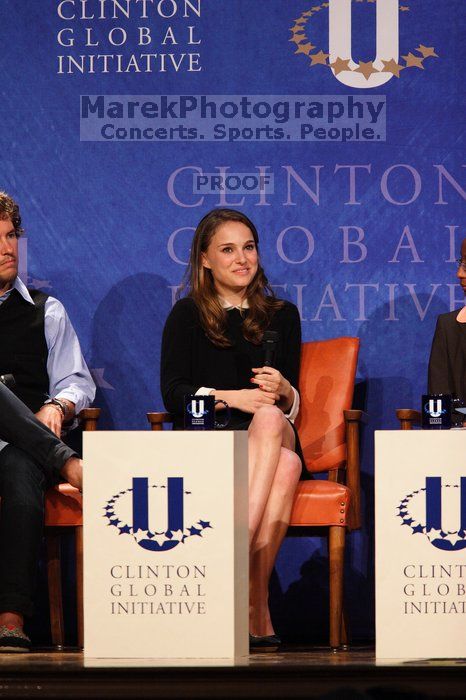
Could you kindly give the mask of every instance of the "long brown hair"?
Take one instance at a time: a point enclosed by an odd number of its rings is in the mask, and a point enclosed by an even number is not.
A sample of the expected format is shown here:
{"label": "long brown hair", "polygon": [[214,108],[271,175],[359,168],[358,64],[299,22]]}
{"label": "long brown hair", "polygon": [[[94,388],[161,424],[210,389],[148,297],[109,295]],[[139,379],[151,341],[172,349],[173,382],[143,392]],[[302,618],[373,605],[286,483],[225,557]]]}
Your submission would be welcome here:
{"label": "long brown hair", "polygon": [[[228,209],[214,209],[204,216],[197,226],[191,248],[190,261],[183,287],[188,287],[188,294],[195,302],[199,312],[201,324],[210,340],[219,347],[229,347],[231,343],[226,335],[227,314],[219,300],[211,270],[203,266],[202,254],[206,252],[219,226],[230,221],[240,222],[250,229],[258,251],[258,234],[255,226],[247,216],[240,212]],[[269,325],[272,317],[277,310],[283,307],[283,302],[276,298],[269,284],[263,269],[259,262],[256,274],[246,290],[246,296],[249,306],[249,312],[245,318],[242,328],[245,339],[255,344],[259,344],[265,331]]]}

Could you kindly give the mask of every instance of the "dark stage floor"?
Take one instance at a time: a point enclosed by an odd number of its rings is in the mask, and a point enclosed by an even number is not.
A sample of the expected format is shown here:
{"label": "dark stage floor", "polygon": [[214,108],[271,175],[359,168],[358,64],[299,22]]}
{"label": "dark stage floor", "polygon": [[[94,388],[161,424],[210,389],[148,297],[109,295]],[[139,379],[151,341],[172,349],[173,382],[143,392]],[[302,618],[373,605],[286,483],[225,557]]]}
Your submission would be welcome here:
{"label": "dark stage floor", "polygon": [[67,651],[61,653],[44,650],[33,654],[0,656],[0,698],[231,698],[323,698],[343,700],[374,698],[380,699],[403,698],[414,700],[425,698],[466,698],[466,660],[429,660],[405,662],[376,662],[373,647],[359,647],[335,654],[322,647],[307,648],[296,646],[290,646],[273,653],[256,653],[234,665],[228,665],[223,662],[190,662],[182,667],[176,662],[143,661],[111,662],[102,667],[84,660],[82,653]]}

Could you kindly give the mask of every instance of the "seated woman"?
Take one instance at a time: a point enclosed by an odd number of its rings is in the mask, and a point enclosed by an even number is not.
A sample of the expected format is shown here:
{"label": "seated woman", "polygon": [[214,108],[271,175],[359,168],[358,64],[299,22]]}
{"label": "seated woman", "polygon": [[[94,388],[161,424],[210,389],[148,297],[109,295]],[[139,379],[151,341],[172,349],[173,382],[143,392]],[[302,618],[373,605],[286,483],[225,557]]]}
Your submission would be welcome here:
{"label": "seated woman", "polygon": [[[466,404],[466,305],[460,311],[456,310],[449,313],[441,314],[438,318],[430,355],[428,378],[429,393],[436,394],[454,394]],[[458,270],[457,275],[466,297],[466,237],[462,243]]]}
{"label": "seated woman", "polygon": [[[248,430],[249,472],[250,599],[250,644],[258,646],[277,645],[280,640],[274,634],[268,604],[268,585],[278,551],[288,527],[294,495],[302,470],[299,442],[292,422],[299,409],[298,382],[301,340],[300,319],[295,306],[274,296],[259,260],[257,231],[252,222],[241,212],[219,208],[206,215],[198,225],[193,241],[187,278],[188,295],[176,303],[167,320],[163,335],[161,365],[161,389],[166,408],[175,415],[174,428],[183,428],[183,401],[186,394],[211,394],[229,404],[232,413],[228,429]],[[262,338],[266,329],[280,333],[274,367],[265,367]]]}

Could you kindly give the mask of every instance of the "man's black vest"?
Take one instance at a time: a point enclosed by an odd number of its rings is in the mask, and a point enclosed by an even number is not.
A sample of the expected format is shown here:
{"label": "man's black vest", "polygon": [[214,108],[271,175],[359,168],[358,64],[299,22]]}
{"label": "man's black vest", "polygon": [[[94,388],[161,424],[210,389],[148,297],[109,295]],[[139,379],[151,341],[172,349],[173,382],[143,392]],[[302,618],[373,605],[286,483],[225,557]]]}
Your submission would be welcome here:
{"label": "man's black vest", "polygon": [[15,288],[6,301],[0,305],[0,374],[12,373],[17,383],[14,392],[33,412],[37,412],[46,399],[49,391],[49,377],[47,371],[48,350],[45,337],[44,322],[46,295],[36,290],[29,290],[35,305],[27,302]]}

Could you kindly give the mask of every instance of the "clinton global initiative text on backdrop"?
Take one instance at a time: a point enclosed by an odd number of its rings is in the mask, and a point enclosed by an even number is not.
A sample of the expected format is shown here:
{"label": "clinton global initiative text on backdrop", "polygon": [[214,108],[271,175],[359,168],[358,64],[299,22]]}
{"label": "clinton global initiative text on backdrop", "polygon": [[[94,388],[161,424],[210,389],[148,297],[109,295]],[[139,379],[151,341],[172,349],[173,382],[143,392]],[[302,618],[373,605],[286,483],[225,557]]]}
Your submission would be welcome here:
{"label": "clinton global initiative text on backdrop", "polygon": [[[406,308],[404,299],[408,300],[408,311],[414,320],[424,320],[434,299],[447,295],[449,306],[452,311],[461,301],[461,290],[456,283],[443,284],[432,278],[414,283],[409,276],[429,261],[429,246],[416,213],[417,207],[423,200],[437,207],[440,216],[446,213],[445,220],[432,226],[438,258],[443,262],[455,264],[457,246],[462,234],[460,222],[447,218],[449,205],[455,206],[459,199],[466,199],[466,193],[459,183],[460,173],[451,171],[439,163],[422,169],[406,163],[396,163],[382,167],[371,163],[361,164],[335,163],[330,169],[328,165],[282,165],[278,171],[265,164],[253,166],[260,175],[273,175],[274,193],[263,190],[250,195],[234,195],[218,190],[208,196],[195,191],[196,176],[204,173],[201,165],[185,165],[173,171],[167,181],[167,194],[172,203],[182,209],[192,210],[192,224],[173,229],[167,237],[167,252],[172,261],[181,266],[187,265],[189,247],[197,218],[196,212],[206,206],[243,206],[268,207],[277,202],[290,213],[288,225],[264,232],[264,242],[278,260],[294,269],[294,283],[282,279],[273,281],[278,292],[286,295],[298,306],[303,322],[339,321],[368,321],[374,310],[384,306],[382,320],[389,322],[399,321],[400,308]],[[340,203],[347,213],[342,224],[324,228],[314,219],[313,212],[317,206],[325,208]],[[392,213],[383,232],[385,250],[381,254],[380,239],[380,222],[368,226],[366,222],[367,207],[374,207],[374,190],[379,191],[377,208],[386,207]],[[330,247],[334,259],[340,263],[342,275],[317,286],[315,278],[321,279],[320,257]],[[384,281],[373,279],[374,265],[385,267]],[[230,165],[213,167],[221,176],[231,172]],[[169,286],[174,302],[178,286]],[[401,266],[406,273],[400,281]]]}
{"label": "clinton global initiative text on backdrop", "polygon": [[[62,75],[80,74],[198,72],[202,70],[199,48],[202,42],[198,21],[201,17],[201,0],[139,0],[135,2],[116,2],[109,0],[63,0],[57,4],[57,16],[60,24],[55,38],[60,52],[57,56],[57,74]],[[109,27],[108,23],[117,21],[118,25]],[[102,22],[106,22],[106,29],[101,28]],[[136,25],[139,20],[145,24]]]}

